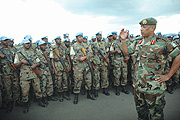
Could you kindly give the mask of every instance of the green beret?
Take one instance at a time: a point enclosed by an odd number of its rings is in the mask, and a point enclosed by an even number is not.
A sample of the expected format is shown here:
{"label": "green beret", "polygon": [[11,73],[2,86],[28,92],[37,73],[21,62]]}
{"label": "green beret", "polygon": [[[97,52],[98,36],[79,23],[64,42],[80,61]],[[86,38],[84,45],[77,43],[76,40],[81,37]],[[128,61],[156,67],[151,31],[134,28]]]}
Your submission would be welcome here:
{"label": "green beret", "polygon": [[142,21],[139,22],[140,25],[156,25],[157,24],[157,20],[151,17],[152,18],[147,18],[142,20]]}

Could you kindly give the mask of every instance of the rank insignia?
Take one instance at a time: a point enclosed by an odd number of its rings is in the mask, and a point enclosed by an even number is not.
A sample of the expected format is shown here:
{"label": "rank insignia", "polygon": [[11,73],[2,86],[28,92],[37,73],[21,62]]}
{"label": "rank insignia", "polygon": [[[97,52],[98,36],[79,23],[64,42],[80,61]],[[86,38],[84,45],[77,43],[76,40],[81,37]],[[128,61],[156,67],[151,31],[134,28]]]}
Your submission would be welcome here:
{"label": "rank insignia", "polygon": [[141,44],[143,40],[142,40],[138,43]]}
{"label": "rank insignia", "polygon": [[152,40],[151,43],[151,45],[154,45],[155,44],[155,40]]}
{"label": "rank insignia", "polygon": [[147,24],[147,20],[145,18],[142,22],[143,25],[146,25]]}

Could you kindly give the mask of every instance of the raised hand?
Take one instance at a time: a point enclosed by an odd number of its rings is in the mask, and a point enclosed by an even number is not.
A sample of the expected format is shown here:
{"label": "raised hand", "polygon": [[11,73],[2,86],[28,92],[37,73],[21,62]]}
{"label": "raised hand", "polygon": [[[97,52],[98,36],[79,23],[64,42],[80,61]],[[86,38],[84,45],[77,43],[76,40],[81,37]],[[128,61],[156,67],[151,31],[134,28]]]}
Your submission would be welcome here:
{"label": "raised hand", "polygon": [[121,40],[125,40],[127,38],[128,34],[127,29],[125,33],[124,31],[124,27],[120,32],[120,34]]}

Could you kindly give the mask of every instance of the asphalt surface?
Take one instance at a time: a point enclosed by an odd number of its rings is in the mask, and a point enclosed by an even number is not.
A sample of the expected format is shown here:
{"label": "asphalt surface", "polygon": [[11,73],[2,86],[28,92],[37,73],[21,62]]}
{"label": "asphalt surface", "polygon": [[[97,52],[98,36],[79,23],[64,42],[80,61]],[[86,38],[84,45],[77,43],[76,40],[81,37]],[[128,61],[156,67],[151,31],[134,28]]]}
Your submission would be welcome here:
{"label": "asphalt surface", "polygon": [[[0,120],[135,120],[137,119],[137,115],[135,107],[134,99],[132,93],[131,94],[127,95],[121,92],[120,96],[116,96],[114,93],[114,89],[110,89],[109,91],[111,95],[106,97],[103,93],[102,95],[102,91],[103,90],[99,91],[99,96],[96,101],[90,100],[86,98],[86,95],[79,95],[79,103],[76,105],[73,104],[74,95],[71,95],[71,99],[70,101],[64,100],[63,102],[55,101],[50,101],[48,107],[46,108],[41,107],[37,105],[37,103],[31,101],[31,105],[28,114],[23,114],[22,112],[23,108],[19,107],[15,107],[13,111],[10,113],[5,113],[5,111],[1,110],[0,111]],[[165,116],[165,120],[180,120],[180,84],[174,92],[174,94],[170,94],[166,92],[166,105],[164,111]],[[128,89],[132,92],[132,88],[128,86]]]}

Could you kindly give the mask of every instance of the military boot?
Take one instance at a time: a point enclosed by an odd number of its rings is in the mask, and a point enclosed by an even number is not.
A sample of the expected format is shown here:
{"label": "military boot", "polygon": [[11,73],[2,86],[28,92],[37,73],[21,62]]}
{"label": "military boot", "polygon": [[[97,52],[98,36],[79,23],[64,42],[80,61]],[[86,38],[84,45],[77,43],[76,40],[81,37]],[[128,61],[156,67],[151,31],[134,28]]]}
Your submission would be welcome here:
{"label": "military boot", "polygon": [[69,96],[69,95],[68,91],[67,91],[63,93],[63,98],[69,101],[70,100],[71,100]]}
{"label": "military boot", "polygon": [[62,102],[63,102],[63,92],[60,92],[59,95],[59,101]]}
{"label": "military boot", "polygon": [[109,93],[107,88],[103,88],[103,94],[104,94],[108,96],[111,94]]}
{"label": "military boot", "polygon": [[8,113],[12,112],[14,105],[14,101],[9,101],[11,102],[8,102],[7,106],[6,113]]}
{"label": "military boot", "polygon": [[94,90],[94,95],[97,99],[98,95],[98,90]]}
{"label": "military boot", "polygon": [[78,103],[78,94],[76,92],[75,95],[73,103],[76,104]]}
{"label": "military boot", "polygon": [[48,104],[48,98],[47,97],[43,97],[43,103],[45,103],[48,107],[49,102]]}
{"label": "military boot", "polygon": [[122,92],[126,93],[124,94],[129,94],[129,93],[125,86],[122,86]]}
{"label": "military boot", "polygon": [[24,106],[23,113],[26,114],[29,112],[29,103],[28,102],[24,102],[23,105]]}
{"label": "military boot", "polygon": [[45,102],[44,103],[43,98],[39,98],[38,101],[38,106],[45,107],[47,107],[47,103],[46,105]]}
{"label": "military boot", "polygon": [[92,100],[96,100],[92,94],[90,90],[88,90],[87,93],[87,98]]}
{"label": "military boot", "polygon": [[116,86],[115,91],[115,93],[118,97],[120,94],[119,86]]}

